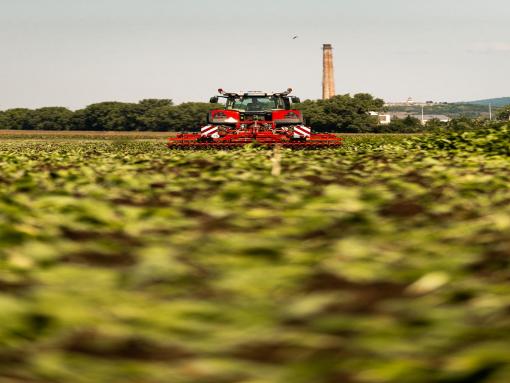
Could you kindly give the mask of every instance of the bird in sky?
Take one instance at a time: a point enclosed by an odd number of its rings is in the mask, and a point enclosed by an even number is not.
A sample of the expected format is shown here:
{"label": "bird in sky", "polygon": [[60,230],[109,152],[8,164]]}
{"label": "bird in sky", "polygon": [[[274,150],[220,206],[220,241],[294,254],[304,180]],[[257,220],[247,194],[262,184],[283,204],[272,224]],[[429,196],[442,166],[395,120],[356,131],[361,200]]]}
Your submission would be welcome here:
{"label": "bird in sky", "polygon": [[295,35],[295,37],[294,35],[292,39],[294,40],[298,38],[300,36]]}

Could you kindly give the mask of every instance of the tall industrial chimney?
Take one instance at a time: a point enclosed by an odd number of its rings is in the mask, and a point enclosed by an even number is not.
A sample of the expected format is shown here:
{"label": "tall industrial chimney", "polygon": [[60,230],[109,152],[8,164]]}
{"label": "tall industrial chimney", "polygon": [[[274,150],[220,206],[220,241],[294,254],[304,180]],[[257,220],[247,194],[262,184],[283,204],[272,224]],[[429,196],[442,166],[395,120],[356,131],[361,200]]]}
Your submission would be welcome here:
{"label": "tall industrial chimney", "polygon": [[331,44],[324,44],[323,47],[323,99],[328,99],[335,96],[335,85],[334,74],[333,53],[333,49]]}

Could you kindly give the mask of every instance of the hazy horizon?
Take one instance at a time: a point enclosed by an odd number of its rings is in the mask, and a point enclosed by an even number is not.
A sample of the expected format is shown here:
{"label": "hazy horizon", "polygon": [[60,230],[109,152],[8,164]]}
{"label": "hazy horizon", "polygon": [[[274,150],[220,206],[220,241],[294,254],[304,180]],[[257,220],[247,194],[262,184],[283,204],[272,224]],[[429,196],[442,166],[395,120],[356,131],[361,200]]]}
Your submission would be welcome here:
{"label": "hazy horizon", "polygon": [[276,90],[292,87],[298,97],[316,99],[321,95],[322,43],[330,43],[334,45],[336,85],[337,94],[368,92],[389,102],[403,101],[409,97],[422,101],[465,101],[510,96],[510,80],[507,74],[510,58],[510,4],[502,0],[488,0],[483,3],[471,0],[432,0],[422,3],[399,0],[323,0],[319,3],[306,0],[208,1],[202,0],[0,0],[0,40],[5,52],[0,64],[0,110],[16,107],[64,106],[75,109],[100,101],[138,101],[145,98],[171,98],[177,103],[188,101],[206,101],[217,89]]}

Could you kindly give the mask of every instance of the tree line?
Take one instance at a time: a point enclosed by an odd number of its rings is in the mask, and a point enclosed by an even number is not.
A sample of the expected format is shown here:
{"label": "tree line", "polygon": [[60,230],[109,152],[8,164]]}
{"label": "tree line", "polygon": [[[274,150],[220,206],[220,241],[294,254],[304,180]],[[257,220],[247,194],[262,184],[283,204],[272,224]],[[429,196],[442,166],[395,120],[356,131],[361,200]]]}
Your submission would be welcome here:
{"label": "tree line", "polygon": [[[16,108],[0,112],[0,129],[21,130],[64,130],[87,131],[196,131],[206,124],[208,111],[222,106],[215,104],[192,102],[176,105],[169,99],[146,99],[137,103],[109,102],[96,103],[79,110],[73,111],[63,107],[48,107],[37,109]],[[472,119],[460,118],[446,124],[436,120],[429,121],[424,127],[419,119],[411,117],[395,119],[388,125],[380,125],[377,117],[371,116],[369,112],[381,112],[385,110],[383,100],[364,93],[353,95],[339,95],[327,100],[307,100],[294,106],[298,109],[302,110],[308,125],[318,132],[350,132],[354,133],[373,132],[395,132],[410,133],[426,131],[433,129],[459,129],[460,126],[472,124]],[[510,115],[510,106],[500,109],[498,119],[508,121]]]}
{"label": "tree line", "polygon": [[192,127],[199,127],[205,123],[207,112],[212,108],[211,104],[192,102],[174,105],[172,100],[158,99],[146,99],[137,103],[107,102],[92,104],[83,109],[74,111],[61,107],[47,107],[33,110],[22,108],[10,109],[0,113],[0,129],[25,130],[65,130],[88,131],[179,131],[188,130]]}

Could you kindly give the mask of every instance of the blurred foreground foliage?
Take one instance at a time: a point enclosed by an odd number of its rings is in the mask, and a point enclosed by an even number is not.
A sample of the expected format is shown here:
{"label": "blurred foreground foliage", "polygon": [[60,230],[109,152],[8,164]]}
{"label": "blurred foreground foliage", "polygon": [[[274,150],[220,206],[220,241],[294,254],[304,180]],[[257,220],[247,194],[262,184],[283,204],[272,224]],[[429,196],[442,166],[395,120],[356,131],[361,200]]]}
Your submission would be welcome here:
{"label": "blurred foreground foliage", "polygon": [[231,152],[171,152],[158,142],[130,141],[3,140],[0,149],[0,381],[14,383],[129,383],[289,383],[506,383],[510,381],[510,219],[509,129],[401,139],[394,136],[347,138],[343,149],[301,152],[283,151],[282,176],[271,177],[271,151],[253,148]]}

